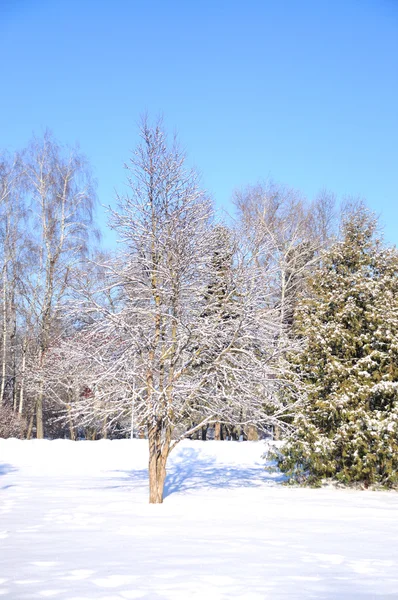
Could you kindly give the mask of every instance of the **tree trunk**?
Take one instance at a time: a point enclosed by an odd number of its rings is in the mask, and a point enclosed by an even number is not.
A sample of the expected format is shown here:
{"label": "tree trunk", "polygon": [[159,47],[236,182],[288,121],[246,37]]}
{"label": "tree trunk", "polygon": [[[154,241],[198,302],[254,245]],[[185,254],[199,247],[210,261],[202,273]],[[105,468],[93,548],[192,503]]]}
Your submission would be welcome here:
{"label": "tree trunk", "polygon": [[26,435],[26,439],[29,440],[31,439],[32,432],[34,419],[34,413],[33,411],[30,417]]}
{"label": "tree trunk", "polygon": [[102,439],[107,439],[107,415],[105,415],[103,420],[102,431]]}
{"label": "tree trunk", "polygon": [[258,432],[256,427],[252,425],[249,425],[247,429],[247,440],[250,441],[256,441],[259,439]]}
{"label": "tree trunk", "polygon": [[279,441],[280,440],[281,432],[280,428],[278,425],[274,425],[273,434],[273,438],[275,441]]}
{"label": "tree trunk", "polygon": [[215,423],[214,434],[214,440],[219,441],[221,440],[221,424],[218,422]]}
{"label": "tree trunk", "polygon": [[70,435],[70,439],[73,441],[77,440],[76,439],[76,433],[71,414],[71,408],[69,404],[67,405],[68,419],[69,429]]}
{"label": "tree trunk", "polygon": [[73,424],[72,420],[69,417],[69,426],[70,438],[72,441],[76,441],[76,433]]}
{"label": "tree trunk", "polygon": [[11,293],[10,308],[11,323],[10,342],[11,361],[12,375],[12,388],[13,408],[16,413],[17,409],[17,362],[16,351],[17,329],[16,313],[15,294],[15,276],[13,279],[13,284]]}
{"label": "tree trunk", "polygon": [[7,276],[7,260],[3,268],[3,311],[2,334],[2,357],[1,376],[0,399],[1,404],[4,400],[6,377],[7,348],[7,332],[8,328],[7,313],[7,289],[8,285]]}
{"label": "tree trunk", "polygon": [[19,411],[18,409],[19,414],[23,414],[24,394],[25,377],[26,363],[27,342],[26,338],[25,338],[22,345],[22,356],[21,379],[20,387],[19,402]]}
{"label": "tree trunk", "polygon": [[[154,504],[163,503],[163,494],[166,475],[166,464],[169,452],[170,444],[170,435],[167,431],[162,433],[161,429],[155,426],[149,430],[148,436],[149,442],[149,503]],[[162,442],[162,437],[166,438]]]}
{"label": "tree trunk", "polygon": [[39,393],[36,400],[36,439],[44,439],[43,414],[43,408],[44,382],[41,382],[40,386]]}
{"label": "tree trunk", "polygon": [[39,355],[39,362],[41,373],[41,379],[39,387],[39,391],[36,400],[36,439],[43,439],[44,437],[43,409],[44,385],[44,379],[43,370],[45,350],[45,346],[42,344]]}

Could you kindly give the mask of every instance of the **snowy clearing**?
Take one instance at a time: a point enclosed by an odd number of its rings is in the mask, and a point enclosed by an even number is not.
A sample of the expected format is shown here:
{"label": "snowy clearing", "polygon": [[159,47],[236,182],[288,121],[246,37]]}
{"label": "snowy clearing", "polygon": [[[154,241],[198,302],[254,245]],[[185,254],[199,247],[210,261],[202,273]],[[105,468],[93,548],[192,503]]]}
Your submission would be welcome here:
{"label": "snowy clearing", "polygon": [[249,600],[319,598],[335,599],[376,598],[398,598],[398,494],[391,492],[368,492],[327,489],[314,490],[289,488],[280,485],[280,476],[265,472],[262,456],[265,446],[260,442],[183,442],[170,456],[164,505],[148,505],[147,464],[147,442],[143,440],[98,441],[94,442],[0,440],[0,597],[16,600],[52,598],[59,600],[116,600],[125,599],[170,600],[243,598]]}

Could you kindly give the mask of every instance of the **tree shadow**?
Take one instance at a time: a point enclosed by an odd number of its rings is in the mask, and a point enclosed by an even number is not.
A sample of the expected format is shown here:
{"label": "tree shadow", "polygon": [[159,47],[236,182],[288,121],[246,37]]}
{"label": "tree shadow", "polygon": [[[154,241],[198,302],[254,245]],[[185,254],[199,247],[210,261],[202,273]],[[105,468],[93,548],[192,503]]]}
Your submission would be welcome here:
{"label": "tree shadow", "polygon": [[0,463],[0,476],[5,475],[12,472],[15,472],[19,469],[17,469],[13,466],[7,463]]}
{"label": "tree shadow", "polygon": [[169,466],[165,483],[164,498],[178,492],[182,493],[202,489],[232,489],[257,487],[264,484],[278,483],[284,481],[284,476],[278,473],[274,474],[267,472],[265,463],[259,466],[229,465],[218,464],[214,458],[202,456],[198,450],[191,448],[180,449],[178,456]]}
{"label": "tree shadow", "polygon": [[[271,473],[266,470],[267,463],[252,467],[248,466],[218,464],[215,458],[201,455],[199,450],[191,448],[182,448],[174,458],[172,454],[167,469],[164,491],[164,498],[176,493],[184,493],[204,489],[226,489],[253,488],[264,484],[268,485],[282,483],[286,478],[282,473]],[[148,469],[130,471],[121,471],[128,475],[128,483],[146,483],[148,479]],[[120,487],[118,484],[111,487]]]}

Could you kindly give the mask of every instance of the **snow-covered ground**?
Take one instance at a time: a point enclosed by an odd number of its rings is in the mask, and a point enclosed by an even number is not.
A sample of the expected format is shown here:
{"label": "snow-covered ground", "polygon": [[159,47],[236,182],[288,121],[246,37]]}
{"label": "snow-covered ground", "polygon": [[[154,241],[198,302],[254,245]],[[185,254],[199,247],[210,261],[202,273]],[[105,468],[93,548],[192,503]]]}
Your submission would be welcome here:
{"label": "snow-covered ground", "polygon": [[212,600],[238,598],[250,600],[326,598],[331,600],[365,598],[398,599],[398,493],[389,492],[366,492],[329,489],[309,490],[280,486],[280,476],[265,472],[263,459],[264,445],[260,442],[183,442],[170,457],[164,505],[147,505],[147,445],[145,440],[98,441],[94,442],[0,440],[0,597],[15,600],[53,598],[57,600],[118,600],[123,599]]}

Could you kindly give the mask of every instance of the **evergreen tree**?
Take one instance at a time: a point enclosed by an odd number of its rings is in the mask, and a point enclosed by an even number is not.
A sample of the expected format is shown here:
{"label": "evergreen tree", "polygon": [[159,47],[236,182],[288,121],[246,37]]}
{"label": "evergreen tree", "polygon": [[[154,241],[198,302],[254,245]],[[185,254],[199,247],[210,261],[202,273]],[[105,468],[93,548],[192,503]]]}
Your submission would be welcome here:
{"label": "evergreen tree", "polygon": [[295,329],[305,343],[303,354],[291,358],[301,375],[306,394],[306,401],[294,418],[295,434],[286,444],[278,458],[279,467],[290,476],[293,482],[317,484],[324,478],[334,478],[343,483],[379,484],[391,487],[398,485],[398,255],[395,248],[385,249],[377,235],[377,221],[362,205],[345,217],[342,228],[342,241],[334,244],[324,256],[323,263],[309,282],[307,295],[296,312]]}

